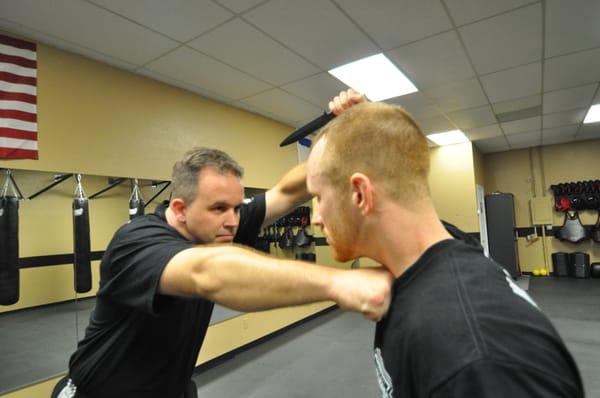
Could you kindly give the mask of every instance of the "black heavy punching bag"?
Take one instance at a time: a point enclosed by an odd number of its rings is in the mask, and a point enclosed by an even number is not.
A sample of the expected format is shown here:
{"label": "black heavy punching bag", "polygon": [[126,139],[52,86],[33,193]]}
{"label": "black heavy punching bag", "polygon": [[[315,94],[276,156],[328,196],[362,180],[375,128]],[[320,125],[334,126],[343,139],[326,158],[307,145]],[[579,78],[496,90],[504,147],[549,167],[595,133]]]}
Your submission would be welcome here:
{"label": "black heavy punching bag", "polygon": [[0,199],[0,305],[10,305],[19,301],[19,269],[18,265],[19,257],[19,251],[18,228],[19,224],[18,203],[18,198],[14,196],[5,196]]}
{"label": "black heavy punching bag", "polygon": [[74,248],[74,285],[76,293],[84,293],[90,291],[92,282],[91,267],[91,262],[89,213],[88,200],[84,195],[81,183],[81,177],[77,174],[77,181],[76,196],[73,201],[73,226]]}
{"label": "black heavy punching bag", "polygon": [[139,188],[138,181],[139,180],[135,179],[132,193],[129,202],[129,216],[130,220],[144,215],[144,208],[145,204]]}

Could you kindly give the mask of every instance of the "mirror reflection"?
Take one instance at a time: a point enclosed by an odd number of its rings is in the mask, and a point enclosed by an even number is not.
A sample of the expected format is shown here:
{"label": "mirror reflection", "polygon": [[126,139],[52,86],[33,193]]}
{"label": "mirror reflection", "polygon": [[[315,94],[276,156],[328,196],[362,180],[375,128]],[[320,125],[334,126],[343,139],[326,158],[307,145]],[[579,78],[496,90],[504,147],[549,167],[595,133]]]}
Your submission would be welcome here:
{"label": "mirror reflection", "polygon": [[[0,374],[0,393],[10,391],[66,372],[69,356],[75,349],[78,339],[83,337],[98,285],[98,267],[103,251],[115,230],[132,216],[131,203],[141,215],[145,204],[148,212],[160,201],[169,198],[168,182],[60,173],[2,169],[0,176],[0,196],[3,200],[3,220],[0,224],[0,240],[2,244],[0,296],[0,355],[3,359],[3,370]],[[9,203],[16,202],[16,209],[4,205]]]}
{"label": "mirror reflection", "polygon": [[[0,374],[0,394],[15,390],[34,383],[64,374],[67,370],[70,356],[76,349],[77,341],[83,338],[91,313],[95,306],[95,296],[99,282],[99,265],[104,251],[115,231],[129,219],[153,212],[156,206],[170,196],[169,182],[151,180],[10,169],[0,169],[0,197],[7,203],[8,198],[14,198],[15,210],[3,205],[3,216],[13,215],[13,224],[1,223],[0,238],[2,242],[0,326],[0,355],[3,359],[3,370]],[[276,255],[289,256],[278,241],[286,229],[283,224],[264,231],[260,238],[262,249]],[[240,315],[241,313],[216,305],[210,323],[215,324]],[[265,191],[258,188],[246,188],[245,194],[248,198]],[[298,234],[300,229],[288,227],[288,231]],[[10,262],[8,254],[14,257]]]}

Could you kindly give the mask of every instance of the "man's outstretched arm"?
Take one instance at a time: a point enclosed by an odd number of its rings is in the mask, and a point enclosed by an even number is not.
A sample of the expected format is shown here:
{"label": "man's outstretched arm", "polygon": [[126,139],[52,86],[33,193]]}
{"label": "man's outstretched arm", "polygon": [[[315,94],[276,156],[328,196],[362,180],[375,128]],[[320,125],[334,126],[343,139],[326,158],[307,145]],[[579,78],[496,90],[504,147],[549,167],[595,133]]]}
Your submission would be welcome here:
{"label": "man's outstretched arm", "polygon": [[257,311],[280,307],[291,306],[328,300],[334,301],[343,309],[362,313],[367,319],[378,320],[386,313],[389,306],[391,285],[394,278],[388,271],[381,269],[343,270],[301,262],[270,257],[240,246],[230,245],[205,245],[185,250],[174,256],[164,270],[160,280],[159,290],[162,294],[191,297],[202,297],[233,309],[241,311]]}

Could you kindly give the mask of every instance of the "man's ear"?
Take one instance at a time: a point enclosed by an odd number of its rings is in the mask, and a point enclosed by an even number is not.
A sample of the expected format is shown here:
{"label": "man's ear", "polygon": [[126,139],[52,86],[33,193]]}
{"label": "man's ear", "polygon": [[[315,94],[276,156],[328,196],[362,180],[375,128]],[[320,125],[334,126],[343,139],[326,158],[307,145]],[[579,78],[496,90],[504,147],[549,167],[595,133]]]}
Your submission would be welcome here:
{"label": "man's ear", "polygon": [[185,223],[186,221],[186,204],[184,200],[180,198],[175,198],[170,201],[170,206],[175,216],[177,221],[181,223]]}
{"label": "man's ear", "polygon": [[374,203],[374,193],[372,181],[365,175],[361,173],[353,173],[350,179],[352,194],[352,202],[360,211],[363,216],[372,212]]}

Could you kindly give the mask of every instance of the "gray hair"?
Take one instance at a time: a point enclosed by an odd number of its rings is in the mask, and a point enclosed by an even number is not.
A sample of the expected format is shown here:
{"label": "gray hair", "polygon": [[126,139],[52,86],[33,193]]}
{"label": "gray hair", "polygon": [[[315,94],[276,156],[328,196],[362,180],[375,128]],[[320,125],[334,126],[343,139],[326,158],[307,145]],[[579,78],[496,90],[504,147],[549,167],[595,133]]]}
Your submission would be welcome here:
{"label": "gray hair", "polygon": [[243,178],[243,168],[231,157],[226,153],[220,150],[202,147],[197,147],[185,153],[184,157],[174,164],[172,174],[172,193],[173,197],[182,199],[187,203],[193,202],[197,195],[198,183],[198,176],[203,168],[210,167],[222,174],[230,173],[240,178]]}

